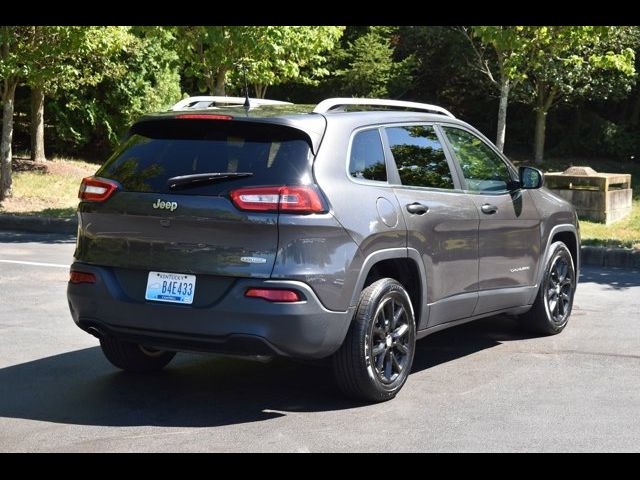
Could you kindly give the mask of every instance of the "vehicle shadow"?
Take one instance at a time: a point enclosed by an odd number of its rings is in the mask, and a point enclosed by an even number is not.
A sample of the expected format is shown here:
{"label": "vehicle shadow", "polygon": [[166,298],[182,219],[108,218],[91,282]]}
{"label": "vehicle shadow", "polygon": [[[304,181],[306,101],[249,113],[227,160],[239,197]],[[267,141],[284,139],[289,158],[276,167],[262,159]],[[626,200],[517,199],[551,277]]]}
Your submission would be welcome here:
{"label": "vehicle shadow", "polygon": [[640,270],[627,269],[621,268],[609,268],[586,266],[581,267],[579,283],[594,283],[605,286],[611,290],[620,290],[640,286]]}
{"label": "vehicle shadow", "polygon": [[[117,371],[107,363],[98,347],[91,347],[0,369],[0,382],[3,391],[0,397],[0,417],[21,418],[58,423],[111,426],[160,426],[207,427],[268,420],[294,412],[330,411],[359,407],[363,405],[344,398],[336,388],[331,369],[278,359],[266,364],[241,359],[181,354],[162,372],[140,376]],[[497,345],[504,341],[525,338],[507,317],[496,317],[435,334],[419,342],[412,374]]]}
{"label": "vehicle shadow", "polygon": [[494,347],[506,342],[528,339],[535,337],[523,329],[516,318],[504,315],[499,315],[475,321],[463,325],[438,332],[418,341],[412,371],[413,373],[440,365],[474,353]]}

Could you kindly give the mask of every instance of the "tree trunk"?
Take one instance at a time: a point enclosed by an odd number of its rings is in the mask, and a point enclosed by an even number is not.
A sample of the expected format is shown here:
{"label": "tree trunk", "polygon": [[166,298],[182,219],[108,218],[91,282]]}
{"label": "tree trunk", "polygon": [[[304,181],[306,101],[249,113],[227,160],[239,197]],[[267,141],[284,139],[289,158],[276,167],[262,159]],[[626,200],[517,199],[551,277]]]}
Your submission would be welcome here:
{"label": "tree trunk", "polygon": [[508,101],[510,86],[510,82],[508,78],[501,80],[500,99],[499,103],[498,118],[497,133],[496,146],[502,153],[504,149],[506,130],[506,125]]}
{"label": "tree trunk", "polygon": [[31,91],[31,160],[38,162],[46,161],[44,146],[44,101],[45,97],[42,88],[33,87]]}
{"label": "tree trunk", "polygon": [[541,83],[536,86],[536,105],[535,109],[536,113],[536,121],[534,145],[535,149],[534,157],[535,163],[539,165],[543,162],[545,142],[547,114],[553,106],[558,94],[557,88],[553,87],[548,88],[544,83]]}
{"label": "tree trunk", "polygon": [[541,164],[543,160],[544,156],[545,132],[546,128],[546,124],[547,112],[541,106],[536,109],[535,139],[535,154],[534,156],[536,164]]}
{"label": "tree trunk", "polygon": [[264,99],[266,95],[266,92],[268,85],[264,84],[255,84],[254,86],[256,94],[256,98],[259,98]]}
{"label": "tree trunk", "polygon": [[225,85],[227,69],[223,67],[220,67],[217,72],[216,77],[216,81],[214,91],[214,96],[226,96],[225,89]]}
{"label": "tree trunk", "polygon": [[17,84],[16,80],[8,79],[5,82],[5,86],[3,98],[3,114],[2,133],[0,147],[0,202],[11,195],[12,179],[12,168],[11,170],[12,154],[13,126],[14,103],[15,91]]}

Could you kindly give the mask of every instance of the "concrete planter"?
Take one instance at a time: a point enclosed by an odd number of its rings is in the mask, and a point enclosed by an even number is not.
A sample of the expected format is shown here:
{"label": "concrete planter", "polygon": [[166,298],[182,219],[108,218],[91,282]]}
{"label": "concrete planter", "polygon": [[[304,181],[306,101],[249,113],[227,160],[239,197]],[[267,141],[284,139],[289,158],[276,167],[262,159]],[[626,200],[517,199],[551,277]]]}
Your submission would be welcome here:
{"label": "concrete planter", "polygon": [[572,167],[563,172],[553,172],[545,174],[545,185],[551,190],[574,205],[580,218],[597,222],[608,224],[625,217],[631,213],[632,203],[631,174],[621,174],[599,173],[588,167]]}

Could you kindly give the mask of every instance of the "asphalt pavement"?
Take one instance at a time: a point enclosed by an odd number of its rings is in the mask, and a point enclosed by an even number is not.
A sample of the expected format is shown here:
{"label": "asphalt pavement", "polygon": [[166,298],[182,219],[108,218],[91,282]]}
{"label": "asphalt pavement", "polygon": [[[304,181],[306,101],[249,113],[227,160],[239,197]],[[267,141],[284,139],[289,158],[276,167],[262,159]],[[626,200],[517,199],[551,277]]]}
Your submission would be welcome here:
{"label": "asphalt pavement", "polygon": [[570,323],[559,336],[536,338],[523,333],[513,318],[494,317],[434,334],[419,342],[411,377],[395,400],[381,404],[363,406],[344,399],[338,392],[329,369],[279,359],[266,363],[216,356],[179,354],[165,371],[142,377],[119,372],[104,359],[96,339],[76,328],[69,314],[65,291],[75,241],[72,236],[0,232],[0,451],[132,451],[286,451],[297,452],[334,451],[640,451],[640,271],[584,267]]}

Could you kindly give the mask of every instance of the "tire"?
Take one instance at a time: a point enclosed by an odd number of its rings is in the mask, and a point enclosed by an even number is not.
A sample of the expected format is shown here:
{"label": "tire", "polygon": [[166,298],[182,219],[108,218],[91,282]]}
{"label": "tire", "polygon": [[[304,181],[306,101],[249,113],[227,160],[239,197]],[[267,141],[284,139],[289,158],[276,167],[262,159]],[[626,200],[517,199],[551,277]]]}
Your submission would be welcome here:
{"label": "tire", "polygon": [[542,280],[535,300],[531,310],[521,317],[525,328],[533,333],[544,335],[554,335],[560,333],[567,325],[571,312],[576,285],[576,277],[574,263],[570,252],[563,242],[558,241],[551,245],[551,253],[546,264]]}
{"label": "tire", "polygon": [[126,371],[138,373],[146,373],[160,370],[168,364],[175,357],[175,352],[157,350],[134,343],[122,341],[112,337],[103,337],[100,341],[101,348],[106,358],[115,366]]}
{"label": "tire", "polygon": [[400,283],[390,278],[383,278],[372,284],[362,291],[356,312],[344,342],[333,358],[334,371],[339,388],[348,396],[359,401],[380,402],[394,398],[406,381],[412,366],[415,349],[415,318],[409,295]]}

